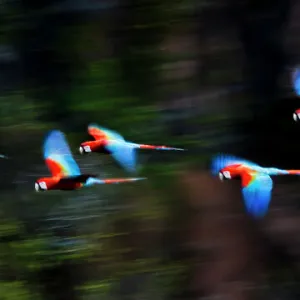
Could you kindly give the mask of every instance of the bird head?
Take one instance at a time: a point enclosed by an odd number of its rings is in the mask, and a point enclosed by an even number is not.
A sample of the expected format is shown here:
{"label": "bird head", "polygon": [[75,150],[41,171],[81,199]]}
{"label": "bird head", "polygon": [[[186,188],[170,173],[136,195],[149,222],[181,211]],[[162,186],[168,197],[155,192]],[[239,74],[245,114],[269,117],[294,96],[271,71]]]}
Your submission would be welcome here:
{"label": "bird head", "polygon": [[79,152],[81,155],[86,154],[92,152],[91,146],[89,142],[85,142],[81,143],[81,144],[79,148]]}
{"label": "bird head", "polygon": [[43,178],[39,178],[35,183],[35,188],[36,192],[43,191],[51,190],[51,189],[55,188],[55,187],[58,183],[60,181],[60,177],[45,177]]}
{"label": "bird head", "polygon": [[300,119],[300,109],[297,109],[293,114],[293,118],[295,122],[298,122]]}
{"label": "bird head", "polygon": [[234,179],[238,179],[240,174],[239,170],[238,169],[239,165],[234,165],[223,168],[219,172],[219,178],[221,181]]}
{"label": "bird head", "polygon": [[231,176],[230,172],[228,171],[220,171],[219,174],[219,178],[221,181],[228,180],[232,179]]}
{"label": "bird head", "polygon": [[40,179],[36,181],[35,184],[35,190],[36,192],[43,191],[49,190],[48,189],[48,187],[47,182],[42,179]]}

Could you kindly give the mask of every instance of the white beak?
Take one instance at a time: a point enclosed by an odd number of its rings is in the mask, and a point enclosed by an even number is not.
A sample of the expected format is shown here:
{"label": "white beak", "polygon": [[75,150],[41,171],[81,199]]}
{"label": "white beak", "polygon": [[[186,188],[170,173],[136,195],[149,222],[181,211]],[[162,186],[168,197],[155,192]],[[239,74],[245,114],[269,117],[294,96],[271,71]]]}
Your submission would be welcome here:
{"label": "white beak", "polygon": [[79,149],[80,154],[83,154],[84,152],[84,150],[82,146],[80,146]]}
{"label": "white beak", "polygon": [[222,182],[224,180],[224,176],[220,171],[219,176],[219,178]]}
{"label": "white beak", "polygon": [[40,190],[39,184],[37,183],[35,183],[35,188],[36,192],[39,192]]}
{"label": "white beak", "polygon": [[295,120],[297,123],[298,119],[297,114],[295,112],[293,115],[294,122]]}

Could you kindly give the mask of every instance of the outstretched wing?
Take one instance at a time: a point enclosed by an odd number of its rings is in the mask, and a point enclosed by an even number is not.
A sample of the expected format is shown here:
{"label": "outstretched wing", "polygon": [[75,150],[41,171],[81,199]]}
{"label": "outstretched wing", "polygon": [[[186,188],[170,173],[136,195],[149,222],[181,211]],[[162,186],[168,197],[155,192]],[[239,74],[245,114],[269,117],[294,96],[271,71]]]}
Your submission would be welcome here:
{"label": "outstretched wing", "polygon": [[111,153],[111,154],[116,161],[124,168],[128,171],[131,172],[135,172],[136,170],[136,150],[135,152],[136,147],[132,144],[131,143],[127,143],[124,141],[120,141],[112,140],[114,141],[109,141],[106,146],[106,147]]}
{"label": "outstretched wing", "polygon": [[81,174],[80,170],[78,166],[73,157],[70,149],[63,133],[57,130],[52,130],[47,136],[44,142],[43,149],[44,154],[44,158],[49,169],[49,170],[53,176],[58,176],[62,177],[69,176],[77,176]]}
{"label": "outstretched wing", "polygon": [[242,175],[242,191],[246,208],[249,213],[256,217],[263,217],[267,213],[269,206],[273,184],[271,177],[265,174],[257,173],[252,174],[246,173]]}
{"label": "outstretched wing", "polygon": [[300,96],[300,73],[299,68],[295,68],[297,69],[293,72],[292,77],[294,89],[297,95]]}
{"label": "outstretched wing", "polygon": [[220,170],[230,165],[239,164],[241,164],[247,167],[251,168],[256,167],[256,168],[259,167],[258,165],[246,160],[242,159],[238,157],[233,156],[224,154],[221,154],[214,157],[213,156],[211,167],[211,171],[213,175],[217,175]]}
{"label": "outstretched wing", "polygon": [[98,125],[93,123],[88,126],[88,131],[89,135],[93,136],[96,140],[102,139],[111,140],[117,140],[124,141],[124,138],[118,133],[112,130],[107,129],[103,127],[98,126]]}

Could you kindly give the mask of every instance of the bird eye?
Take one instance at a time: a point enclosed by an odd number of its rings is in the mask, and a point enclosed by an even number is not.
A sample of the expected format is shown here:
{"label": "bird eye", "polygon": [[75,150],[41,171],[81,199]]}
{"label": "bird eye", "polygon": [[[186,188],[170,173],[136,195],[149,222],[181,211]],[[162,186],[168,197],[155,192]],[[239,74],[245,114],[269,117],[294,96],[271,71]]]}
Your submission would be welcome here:
{"label": "bird eye", "polygon": [[47,190],[47,186],[45,182],[39,182],[39,187],[43,190]]}
{"label": "bird eye", "polygon": [[84,151],[87,152],[92,152],[90,146],[84,146]]}
{"label": "bird eye", "polygon": [[224,171],[223,174],[226,179],[231,179],[231,175],[229,171]]}

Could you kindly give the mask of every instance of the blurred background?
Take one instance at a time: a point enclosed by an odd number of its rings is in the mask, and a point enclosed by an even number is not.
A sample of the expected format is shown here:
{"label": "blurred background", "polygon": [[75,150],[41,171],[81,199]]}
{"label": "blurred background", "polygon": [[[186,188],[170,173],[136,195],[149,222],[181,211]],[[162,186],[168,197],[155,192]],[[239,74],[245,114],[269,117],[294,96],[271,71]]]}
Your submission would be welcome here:
{"label": "blurred background", "polygon": [[[300,2],[289,0],[240,1],[164,0],[0,0],[0,152],[10,157],[0,161],[0,300],[144,299],[169,300],[204,299],[240,300],[249,299],[299,299],[300,241],[299,179],[295,177],[276,178],[270,210],[264,220],[254,221],[245,212],[238,182],[221,183],[210,175],[208,166],[212,155],[220,151],[241,156],[265,166],[300,169],[300,128],[291,115],[300,105],[291,85],[291,71],[299,62]],[[103,177],[129,176],[111,159],[97,154],[83,157],[78,154],[79,143],[88,139],[86,128],[91,121],[118,131],[128,140],[143,143],[162,144],[189,149],[187,153],[139,152],[140,175],[149,177],[147,181],[134,184],[98,187],[72,192],[34,193],[35,178],[49,174],[43,159],[41,146],[48,129],[59,129],[64,131],[82,171],[96,173]]]}

